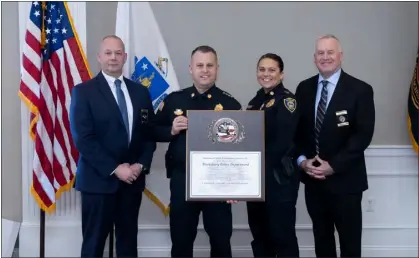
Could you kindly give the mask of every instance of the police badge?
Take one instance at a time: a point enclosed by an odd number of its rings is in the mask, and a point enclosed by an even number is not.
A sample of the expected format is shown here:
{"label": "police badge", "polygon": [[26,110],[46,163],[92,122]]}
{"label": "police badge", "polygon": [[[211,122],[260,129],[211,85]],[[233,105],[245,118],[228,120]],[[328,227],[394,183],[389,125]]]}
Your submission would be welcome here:
{"label": "police badge", "polygon": [[222,118],[213,121],[208,127],[208,139],[214,143],[218,142],[223,143],[238,143],[242,141],[245,137],[245,133],[243,125],[238,121],[228,118]]}
{"label": "police badge", "polygon": [[176,109],[174,112],[175,115],[179,116],[183,114],[183,111],[180,109]]}

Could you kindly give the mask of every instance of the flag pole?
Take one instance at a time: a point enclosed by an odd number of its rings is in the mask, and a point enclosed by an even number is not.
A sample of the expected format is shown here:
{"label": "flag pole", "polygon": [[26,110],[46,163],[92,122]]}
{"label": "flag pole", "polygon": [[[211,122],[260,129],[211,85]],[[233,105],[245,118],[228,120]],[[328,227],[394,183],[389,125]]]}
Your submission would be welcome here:
{"label": "flag pole", "polygon": [[40,258],[44,258],[45,256],[45,211],[41,209],[40,210]]}
{"label": "flag pole", "polygon": [[[40,258],[44,258],[45,256],[45,212],[41,207],[40,212]],[[42,49],[44,49],[46,42],[46,32],[45,28],[44,19],[40,19],[42,20],[41,39],[41,43]],[[45,1],[42,1],[41,4],[42,8],[41,9],[42,13],[42,17],[46,17],[45,12],[47,5]]]}

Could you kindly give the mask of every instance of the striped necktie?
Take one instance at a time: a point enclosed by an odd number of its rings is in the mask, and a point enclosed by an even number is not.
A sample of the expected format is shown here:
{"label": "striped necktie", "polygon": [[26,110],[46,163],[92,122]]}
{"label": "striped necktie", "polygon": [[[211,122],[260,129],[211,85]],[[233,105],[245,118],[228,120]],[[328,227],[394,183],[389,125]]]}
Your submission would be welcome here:
{"label": "striped necktie", "polygon": [[316,149],[317,155],[319,152],[319,138],[322,125],[326,111],[327,102],[328,94],[327,86],[328,82],[327,80],[323,80],[322,83],[323,87],[321,93],[321,97],[318,105],[317,112],[315,128],[315,137]]}
{"label": "striped necktie", "polygon": [[117,99],[119,107],[128,136],[128,142],[130,137],[129,138],[130,132],[129,127],[128,116],[127,105],[126,103],[124,94],[121,88],[121,80],[117,79],[116,78],[115,83],[116,87]]}

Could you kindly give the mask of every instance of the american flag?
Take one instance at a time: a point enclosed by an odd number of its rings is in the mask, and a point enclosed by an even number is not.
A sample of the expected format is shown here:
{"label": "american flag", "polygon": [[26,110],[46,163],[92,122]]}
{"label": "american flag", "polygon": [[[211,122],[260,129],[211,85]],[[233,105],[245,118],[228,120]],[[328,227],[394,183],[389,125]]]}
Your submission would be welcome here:
{"label": "american flag", "polygon": [[74,181],[78,156],[70,131],[69,110],[72,86],[92,78],[66,2],[32,2],[26,32],[22,58],[22,68],[19,96],[29,109],[31,114],[29,132],[34,144],[34,157],[32,170],[33,180],[31,187],[31,192],[42,210],[48,213],[54,211],[56,202],[62,192],[70,190]]}

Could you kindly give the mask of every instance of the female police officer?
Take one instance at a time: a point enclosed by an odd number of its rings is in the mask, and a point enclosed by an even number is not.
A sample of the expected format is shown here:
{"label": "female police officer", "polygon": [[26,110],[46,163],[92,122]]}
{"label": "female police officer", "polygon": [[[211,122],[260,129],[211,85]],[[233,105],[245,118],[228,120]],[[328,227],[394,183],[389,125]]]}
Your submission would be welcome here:
{"label": "female police officer", "polygon": [[247,110],[263,110],[265,114],[265,186],[266,195],[265,202],[247,202],[248,222],[253,238],[251,245],[255,257],[299,257],[299,249],[295,230],[296,216],[296,204],[299,187],[299,175],[293,155],[293,141],[298,121],[297,103],[293,94],[282,85],[284,64],[280,56],[268,52],[260,58],[257,65],[257,79],[262,88],[257,92],[255,97],[248,104]]}

